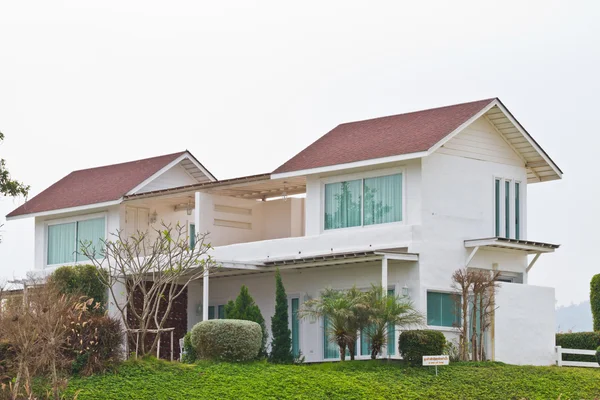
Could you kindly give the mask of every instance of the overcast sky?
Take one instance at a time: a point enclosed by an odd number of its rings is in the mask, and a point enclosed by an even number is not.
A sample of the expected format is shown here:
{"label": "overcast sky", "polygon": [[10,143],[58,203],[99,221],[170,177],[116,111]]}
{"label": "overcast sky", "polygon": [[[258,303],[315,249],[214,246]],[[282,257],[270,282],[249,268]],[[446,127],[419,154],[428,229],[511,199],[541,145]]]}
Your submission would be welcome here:
{"label": "overcast sky", "polygon": [[[73,170],[142,158],[188,149],[220,179],[271,171],[340,122],[393,114],[498,96],[564,171],[563,181],[528,185],[528,239],[563,244],[557,253],[542,256],[530,274],[530,284],[555,286],[558,305],[588,299],[590,277],[600,269],[594,249],[599,246],[600,190],[594,165],[600,143],[598,118],[600,83],[600,3],[596,1],[410,2],[293,2],[105,1],[0,1],[0,129],[7,137],[0,150],[13,176],[31,185],[32,197]],[[0,251],[0,277],[17,277],[33,267],[33,218],[5,223]],[[0,220],[23,200],[0,198]]]}

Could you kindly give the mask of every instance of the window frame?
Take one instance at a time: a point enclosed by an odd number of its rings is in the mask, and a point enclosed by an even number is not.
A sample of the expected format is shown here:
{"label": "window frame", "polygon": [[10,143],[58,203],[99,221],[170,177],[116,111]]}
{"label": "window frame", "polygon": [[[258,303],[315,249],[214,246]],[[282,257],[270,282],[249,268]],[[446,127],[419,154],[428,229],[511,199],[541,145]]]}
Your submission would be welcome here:
{"label": "window frame", "polygon": [[428,317],[427,313],[428,305],[428,294],[430,293],[447,294],[451,296],[457,293],[447,289],[443,289],[429,288],[425,292],[425,319],[427,323],[427,326],[429,329],[446,331],[454,331],[458,328],[462,327],[462,317],[459,312],[458,319],[458,326],[433,325],[428,324]]}
{"label": "window frame", "polygon": [[[407,194],[406,196],[407,181],[406,166],[382,169],[350,174],[338,175],[320,179],[320,233],[326,233],[351,230],[367,229],[376,228],[381,226],[402,225],[406,225],[407,215]],[[367,179],[395,175],[400,173],[402,182],[402,197],[401,195],[402,220],[392,222],[376,224],[364,225],[364,180]],[[325,185],[349,181],[360,180],[361,212],[361,223],[359,226],[325,229]]]}
{"label": "window frame", "polygon": [[[90,260],[83,260],[79,261],[75,260],[71,262],[52,264],[48,264],[49,236],[49,226],[64,224],[102,218],[104,219],[104,240],[108,239],[108,212],[104,212],[61,218],[44,221],[44,247],[43,258],[44,256],[43,264],[44,268],[56,268],[67,265],[82,265],[89,264]],[[76,251],[78,250],[77,243],[76,245]]]}

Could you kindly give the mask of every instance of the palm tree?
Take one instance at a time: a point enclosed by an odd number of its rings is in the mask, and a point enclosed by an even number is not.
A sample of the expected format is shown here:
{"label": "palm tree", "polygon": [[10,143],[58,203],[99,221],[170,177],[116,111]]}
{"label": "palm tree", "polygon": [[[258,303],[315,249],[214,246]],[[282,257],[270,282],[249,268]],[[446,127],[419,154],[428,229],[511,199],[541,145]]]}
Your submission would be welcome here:
{"label": "palm tree", "polygon": [[[339,348],[341,362],[345,360],[346,349],[349,344],[353,347],[356,341],[357,332],[354,314],[359,307],[360,299],[353,290],[351,295],[346,291],[335,290],[331,288],[326,288],[321,294],[320,298],[306,301],[298,313],[300,318],[312,317],[313,318],[323,318],[328,321],[326,334],[329,340],[337,344]],[[354,347],[351,350],[351,358],[354,359]]]}
{"label": "palm tree", "polygon": [[369,319],[368,324],[362,331],[370,344],[371,358],[375,359],[381,352],[382,347],[387,346],[388,330],[393,329],[397,326],[404,327],[414,325],[420,325],[424,320],[423,315],[415,309],[410,300],[403,296],[389,295],[383,290],[381,286],[373,286],[366,294],[367,303],[369,308]]}

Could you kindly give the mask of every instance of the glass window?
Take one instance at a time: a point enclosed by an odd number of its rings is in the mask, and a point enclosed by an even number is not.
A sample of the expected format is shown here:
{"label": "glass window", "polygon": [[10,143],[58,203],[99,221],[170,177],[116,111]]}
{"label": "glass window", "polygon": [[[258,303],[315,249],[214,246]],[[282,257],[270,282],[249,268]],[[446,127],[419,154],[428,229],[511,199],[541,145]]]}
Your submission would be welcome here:
{"label": "glass window", "polygon": [[452,294],[448,293],[432,292],[427,292],[427,324],[431,326],[440,326],[451,327],[460,325],[460,314],[457,305],[456,305]]}
{"label": "glass window", "polygon": [[190,243],[189,245],[191,249],[194,249],[195,245],[195,224],[190,224],[189,227],[189,237]]}
{"label": "glass window", "polygon": [[361,226],[361,180],[350,181],[328,184],[325,185],[325,229],[333,229],[358,226]]}
{"label": "glass window", "polygon": [[517,240],[520,239],[520,183],[516,181],[515,186],[515,211],[514,209],[515,217],[515,237]]}
{"label": "glass window", "polygon": [[495,236],[498,237],[500,236],[500,180],[496,178],[495,183]]}
{"label": "glass window", "polygon": [[77,223],[67,223],[67,224],[48,225],[48,246],[47,263],[48,265],[72,262],[76,261],[75,260],[77,228]]}
{"label": "glass window", "polygon": [[[396,326],[394,324],[390,324],[388,325],[387,338],[387,351],[388,355],[395,355],[396,341],[396,334],[395,330]],[[388,296],[395,296],[395,290],[393,289],[388,289]]]}
{"label": "glass window", "polygon": [[292,320],[291,324],[292,348],[292,352],[294,357],[298,357],[300,352],[299,343],[299,320],[298,316],[299,302],[299,298],[291,298],[291,308]]}
{"label": "glass window", "polygon": [[364,201],[364,225],[368,225],[402,221],[402,174],[391,175],[364,179],[364,189],[363,193]]}
{"label": "glass window", "polygon": [[225,317],[225,305],[218,305],[218,319],[224,319]]}
{"label": "glass window", "polygon": [[82,254],[81,250],[82,246],[90,244],[90,250],[95,250],[97,255],[101,257],[103,250],[103,245],[102,241],[105,237],[105,218],[96,218],[69,223],[50,225],[48,227],[48,239],[47,262],[48,265],[60,264],[87,260],[88,258]]}
{"label": "glass window", "polygon": [[508,238],[510,237],[510,181],[505,181],[505,233],[505,237]]}
{"label": "glass window", "polygon": [[215,319],[215,306],[209,306],[208,309],[208,320]]}

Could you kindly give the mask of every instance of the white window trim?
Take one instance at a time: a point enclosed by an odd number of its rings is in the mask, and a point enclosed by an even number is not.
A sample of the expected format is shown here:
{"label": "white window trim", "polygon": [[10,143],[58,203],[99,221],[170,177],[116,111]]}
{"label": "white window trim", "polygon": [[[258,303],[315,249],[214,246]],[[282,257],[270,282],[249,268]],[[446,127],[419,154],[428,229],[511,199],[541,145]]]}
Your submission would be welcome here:
{"label": "white window trim", "polygon": [[101,212],[99,213],[89,214],[55,219],[46,221],[44,223],[44,251],[43,255],[44,259],[44,269],[49,268],[57,268],[69,265],[82,265],[89,264],[90,260],[67,262],[68,263],[48,264],[48,226],[77,222],[93,219],[104,218],[104,224],[105,228],[104,237],[105,241],[108,237],[108,212]]}
{"label": "white window trim", "polygon": [[514,212],[513,210],[514,237],[517,238],[516,213],[517,209],[516,208],[516,198],[517,192],[516,187],[518,183],[519,186],[519,206],[518,204],[519,210],[519,233],[518,231],[519,240],[523,240],[523,185],[522,181],[514,180],[513,183],[513,204]]}
{"label": "white window trim", "polygon": [[[507,237],[512,239],[516,238],[515,210],[516,190],[516,183],[519,183],[520,194],[519,203],[520,220],[519,233],[520,240],[525,240],[524,230],[524,226],[526,219],[526,209],[524,205],[526,201],[525,188],[523,181],[513,178],[508,178],[498,175],[494,175],[492,182],[492,200],[491,204],[492,212],[492,236],[496,237],[495,198],[495,181],[500,180],[500,210],[499,223],[500,221],[499,237]],[[505,197],[506,187],[508,181],[510,190],[509,197],[509,234],[506,236],[506,201]]]}
{"label": "white window trim", "polygon": [[[320,211],[319,215],[320,223],[320,233],[323,234],[334,232],[376,228],[381,226],[406,225],[407,215],[407,202],[406,189],[407,185],[406,166],[396,168],[390,168],[340,175],[333,176],[320,179]],[[364,179],[388,176],[398,174],[402,174],[402,220],[393,222],[377,224],[364,225],[364,198],[363,193],[364,187]],[[325,185],[328,184],[356,180],[363,180],[361,184],[361,226],[330,229],[325,230]]]}

